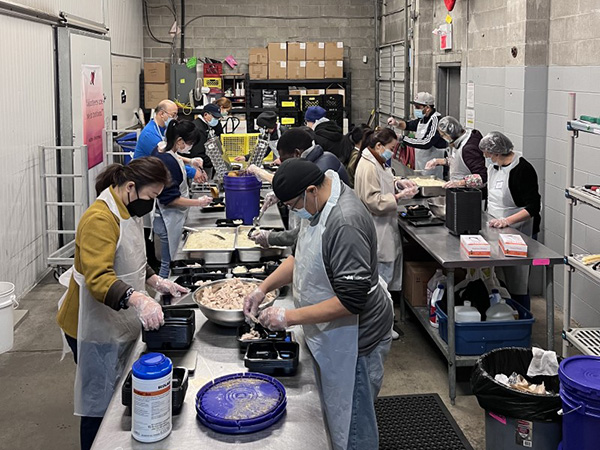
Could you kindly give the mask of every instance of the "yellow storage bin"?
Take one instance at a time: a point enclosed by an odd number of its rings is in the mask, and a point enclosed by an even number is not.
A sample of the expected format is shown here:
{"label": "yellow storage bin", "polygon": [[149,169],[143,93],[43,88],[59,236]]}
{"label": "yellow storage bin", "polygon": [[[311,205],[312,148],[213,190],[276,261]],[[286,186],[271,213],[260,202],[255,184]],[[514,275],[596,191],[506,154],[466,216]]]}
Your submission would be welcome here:
{"label": "yellow storage bin", "polygon": [[[239,156],[245,156],[255,147],[259,137],[259,133],[234,133],[232,134],[222,134],[221,139],[224,156],[228,158],[230,162],[234,162],[235,158]],[[273,161],[273,151],[265,159],[265,161]]]}
{"label": "yellow storage bin", "polygon": [[203,81],[203,86],[205,87],[222,89],[222,78],[218,77],[220,78],[204,78]]}

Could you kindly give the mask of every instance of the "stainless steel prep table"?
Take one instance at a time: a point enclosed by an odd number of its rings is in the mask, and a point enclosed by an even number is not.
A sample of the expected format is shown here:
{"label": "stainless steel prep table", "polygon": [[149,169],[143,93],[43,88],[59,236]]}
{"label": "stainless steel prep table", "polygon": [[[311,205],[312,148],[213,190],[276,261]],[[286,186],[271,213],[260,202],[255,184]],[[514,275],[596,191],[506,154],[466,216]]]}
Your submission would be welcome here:
{"label": "stainless steel prep table", "polygon": [[[554,299],[553,264],[564,264],[564,258],[547,247],[512,228],[497,229],[488,227],[487,222],[491,217],[483,213],[481,234],[491,245],[491,258],[470,258],[461,251],[459,236],[452,235],[444,225],[421,227],[415,227],[403,219],[399,219],[401,230],[410,236],[434,258],[446,271],[447,281],[448,327],[448,345],[443,341],[439,334],[438,329],[429,325],[429,312],[427,307],[413,307],[404,298],[402,306],[406,305],[410,308],[448,360],[449,386],[449,394],[452,404],[455,404],[456,390],[456,366],[473,366],[477,360],[479,356],[457,356],[455,352],[454,273],[455,268],[478,268],[494,266],[540,265],[545,266],[546,284],[547,350],[553,350],[554,324]],[[528,246],[528,254],[527,258],[504,257],[498,243],[498,235],[502,234],[518,234],[522,236]]]}
{"label": "stainless steel prep table", "polygon": [[[278,377],[287,391],[287,412],[279,422],[263,431],[242,435],[225,435],[208,429],[196,420],[195,397],[199,389],[213,378],[233,373],[247,372],[235,335],[236,329],[221,327],[210,322],[196,309],[196,335],[190,351],[198,351],[196,371],[190,379],[184,405],[180,414],[173,417],[173,430],[168,438],[156,443],[145,444],[135,441],[131,436],[131,417],[121,403],[121,382],[113,396],[93,446],[95,450],[135,449],[139,450],[188,449],[208,449],[212,450],[238,448],[243,449],[277,450],[284,449],[330,449],[329,439],[326,430],[313,368],[313,361],[304,342],[304,337],[300,327],[292,328],[296,339],[300,344],[300,362],[297,374],[291,377]],[[139,340],[130,356],[127,371],[145,349],[145,344]],[[294,308],[291,296],[276,301],[281,307]]]}

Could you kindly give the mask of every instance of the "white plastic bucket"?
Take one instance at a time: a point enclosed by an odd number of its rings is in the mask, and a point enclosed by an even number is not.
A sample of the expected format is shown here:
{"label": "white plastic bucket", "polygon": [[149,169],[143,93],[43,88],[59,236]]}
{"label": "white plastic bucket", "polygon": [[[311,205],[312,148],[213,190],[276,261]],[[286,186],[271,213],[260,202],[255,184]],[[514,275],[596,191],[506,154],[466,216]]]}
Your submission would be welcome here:
{"label": "white plastic bucket", "polygon": [[14,326],[13,311],[18,305],[15,294],[14,295],[15,288],[14,284],[7,282],[0,282],[0,354],[8,351],[13,348],[14,338],[13,330]]}

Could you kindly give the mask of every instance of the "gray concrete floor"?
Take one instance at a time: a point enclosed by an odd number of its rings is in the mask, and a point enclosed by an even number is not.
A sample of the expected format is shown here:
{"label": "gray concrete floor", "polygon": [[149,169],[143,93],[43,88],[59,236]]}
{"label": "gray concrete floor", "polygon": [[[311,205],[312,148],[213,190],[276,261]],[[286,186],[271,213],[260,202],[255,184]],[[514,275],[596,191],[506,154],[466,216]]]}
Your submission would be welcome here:
{"label": "gray concrete floor", "polygon": [[[73,387],[75,366],[70,354],[60,362],[62,344],[55,318],[57,303],[64,289],[50,276],[22,299],[20,308],[29,309],[29,314],[15,331],[15,344],[13,350],[0,356],[0,384],[3,388],[0,393],[0,450],[26,449],[31,450],[75,450],[79,448],[79,421],[73,414]],[[406,322],[400,325],[405,334],[399,341],[395,341],[386,363],[384,384],[380,395],[392,395],[416,393],[438,393],[472,445],[477,450],[485,448],[484,414],[469,388],[470,369],[461,369],[458,374],[458,394],[455,406],[451,405],[448,396],[447,367],[446,361],[424,330],[408,311]],[[537,320],[533,329],[533,342],[543,345],[545,341],[545,305],[542,299],[534,299],[532,309]],[[562,328],[562,315],[557,310],[556,319],[556,349],[560,346],[559,332]]]}

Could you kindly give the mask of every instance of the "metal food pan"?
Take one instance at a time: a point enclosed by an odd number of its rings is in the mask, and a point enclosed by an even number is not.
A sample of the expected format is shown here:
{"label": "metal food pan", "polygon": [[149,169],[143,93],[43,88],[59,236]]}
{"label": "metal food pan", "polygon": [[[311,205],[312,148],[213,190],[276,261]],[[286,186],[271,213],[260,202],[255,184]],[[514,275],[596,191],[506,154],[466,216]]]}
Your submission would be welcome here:
{"label": "metal food pan", "polygon": [[259,246],[247,247],[237,247],[237,236],[243,233],[247,233],[252,227],[244,226],[237,227],[236,244],[236,249],[238,253],[239,260],[241,263],[258,262],[265,257],[275,257],[283,255],[284,247],[271,247],[266,249]]}
{"label": "metal food pan", "polygon": [[[419,192],[422,197],[430,197],[445,196],[446,189],[441,186],[419,186]],[[435,176],[431,175],[432,176],[410,176],[406,178],[411,179],[420,179],[425,178],[439,181],[444,182],[445,181],[440,179]]]}
{"label": "metal food pan", "polygon": [[[189,233],[184,242],[182,251],[188,254],[188,258],[193,259],[203,259],[205,264],[228,264],[232,261],[237,236],[237,232],[231,231],[234,235],[234,243],[233,248],[215,249],[204,249],[200,248],[196,249],[186,249],[185,247],[191,233]],[[212,230],[219,232],[224,232],[224,228],[206,227],[196,228],[197,231]]]}

